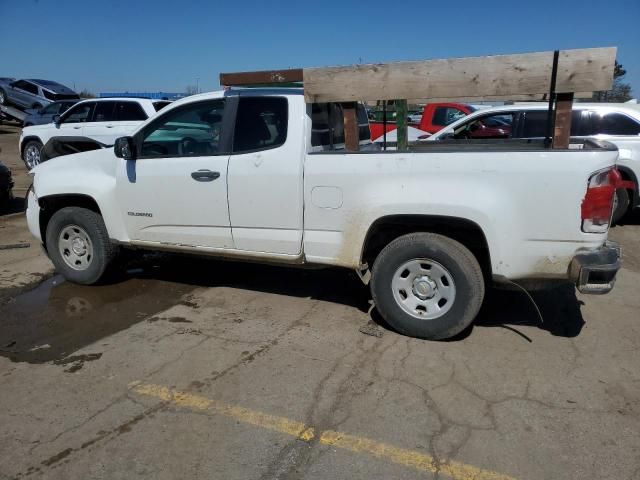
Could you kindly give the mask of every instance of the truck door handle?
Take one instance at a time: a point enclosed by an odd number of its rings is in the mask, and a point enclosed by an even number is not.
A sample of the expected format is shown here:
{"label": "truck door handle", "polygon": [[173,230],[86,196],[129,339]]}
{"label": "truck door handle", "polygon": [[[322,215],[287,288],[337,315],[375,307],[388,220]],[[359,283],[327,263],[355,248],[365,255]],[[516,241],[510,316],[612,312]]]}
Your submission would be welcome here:
{"label": "truck door handle", "polygon": [[220,177],[220,173],[211,171],[206,169],[202,169],[191,173],[191,177],[197,181],[204,182],[209,182],[214,180]]}

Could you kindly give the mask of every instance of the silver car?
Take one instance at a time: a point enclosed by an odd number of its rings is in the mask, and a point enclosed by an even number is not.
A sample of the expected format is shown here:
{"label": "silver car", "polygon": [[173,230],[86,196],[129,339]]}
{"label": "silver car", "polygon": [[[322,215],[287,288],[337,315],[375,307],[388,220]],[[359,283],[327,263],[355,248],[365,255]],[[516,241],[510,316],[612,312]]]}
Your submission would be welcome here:
{"label": "silver car", "polygon": [[47,106],[37,110],[31,109],[24,110],[28,114],[23,122],[23,126],[28,127],[26,126],[45,124],[53,122],[53,117],[56,115],[60,115],[63,113],[77,102],[77,100],[64,100],[51,103]]}
{"label": "silver car", "polygon": [[25,79],[13,81],[8,81],[4,78],[0,78],[0,105],[14,105],[23,109],[39,109],[55,101],[64,100],[78,100],[79,97],[77,93],[65,86],[53,81],[37,79]]}

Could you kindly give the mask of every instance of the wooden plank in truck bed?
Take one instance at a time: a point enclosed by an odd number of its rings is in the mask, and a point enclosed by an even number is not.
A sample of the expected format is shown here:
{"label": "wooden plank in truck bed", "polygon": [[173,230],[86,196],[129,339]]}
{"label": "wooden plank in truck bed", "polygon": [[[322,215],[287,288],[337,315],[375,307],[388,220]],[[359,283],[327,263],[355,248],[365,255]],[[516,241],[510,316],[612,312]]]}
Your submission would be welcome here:
{"label": "wooden plank in truck bed", "polygon": [[[477,101],[514,97],[518,95],[531,95],[548,93],[550,86],[554,52],[550,51],[521,54],[391,63],[303,69],[303,79],[306,102],[338,102],[362,100],[421,99],[446,99],[463,97]],[[603,91],[611,89],[616,53],[616,47],[560,50],[556,86],[556,92],[580,92]]]}

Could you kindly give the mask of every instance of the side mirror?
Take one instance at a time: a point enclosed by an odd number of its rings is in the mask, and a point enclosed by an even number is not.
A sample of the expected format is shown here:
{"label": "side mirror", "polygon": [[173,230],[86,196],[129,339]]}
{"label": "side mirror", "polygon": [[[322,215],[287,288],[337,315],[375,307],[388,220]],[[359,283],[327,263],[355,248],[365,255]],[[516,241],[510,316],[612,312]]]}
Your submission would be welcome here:
{"label": "side mirror", "polygon": [[61,115],[57,114],[52,117],[53,124],[54,122],[57,125],[61,124],[60,123],[60,116]]}
{"label": "side mirror", "polygon": [[114,144],[114,152],[116,157],[125,159],[126,160],[135,160],[135,151],[133,139],[132,137],[121,137],[117,138]]}

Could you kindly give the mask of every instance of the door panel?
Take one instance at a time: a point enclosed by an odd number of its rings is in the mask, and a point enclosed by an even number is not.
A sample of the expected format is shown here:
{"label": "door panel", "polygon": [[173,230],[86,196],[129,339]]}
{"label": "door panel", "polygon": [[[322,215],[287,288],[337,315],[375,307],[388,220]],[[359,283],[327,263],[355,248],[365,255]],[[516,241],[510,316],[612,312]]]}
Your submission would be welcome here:
{"label": "door panel", "polygon": [[296,255],[301,253],[302,235],[302,176],[301,143],[295,138],[303,138],[302,130],[304,111],[297,111],[297,103],[289,106],[285,97],[269,97],[241,96],[239,101],[234,138],[233,152],[229,162],[229,204],[234,243],[237,249],[251,251]]}
{"label": "door panel", "polygon": [[[218,156],[187,158],[154,158],[131,161],[121,160],[118,167],[118,190],[125,221],[132,240],[180,245],[222,248],[233,248],[228,212],[226,179],[228,160],[228,155]],[[219,173],[219,177],[210,181],[199,181],[193,178],[192,173],[204,170]]]}
{"label": "door panel", "polygon": [[146,127],[135,139],[140,159],[131,161],[121,160],[117,171],[118,191],[123,216],[132,240],[147,243],[158,243],[183,247],[233,248],[227,197],[227,174],[229,155],[222,137],[225,114],[225,100],[219,99],[191,103],[167,112]]}

